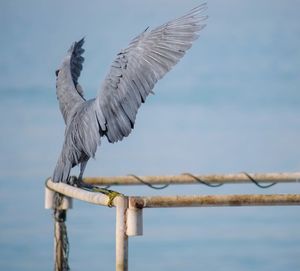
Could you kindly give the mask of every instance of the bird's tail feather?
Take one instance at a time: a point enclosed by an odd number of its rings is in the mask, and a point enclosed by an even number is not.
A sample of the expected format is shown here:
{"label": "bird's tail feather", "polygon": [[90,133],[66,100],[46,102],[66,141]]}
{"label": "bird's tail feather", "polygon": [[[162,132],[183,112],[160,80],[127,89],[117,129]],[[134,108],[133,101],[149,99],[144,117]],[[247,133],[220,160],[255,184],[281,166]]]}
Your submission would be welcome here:
{"label": "bird's tail feather", "polygon": [[59,159],[57,163],[52,177],[52,181],[55,182],[60,182],[67,183],[70,173],[72,166],[71,162],[67,160],[68,161],[62,161],[62,159]]}

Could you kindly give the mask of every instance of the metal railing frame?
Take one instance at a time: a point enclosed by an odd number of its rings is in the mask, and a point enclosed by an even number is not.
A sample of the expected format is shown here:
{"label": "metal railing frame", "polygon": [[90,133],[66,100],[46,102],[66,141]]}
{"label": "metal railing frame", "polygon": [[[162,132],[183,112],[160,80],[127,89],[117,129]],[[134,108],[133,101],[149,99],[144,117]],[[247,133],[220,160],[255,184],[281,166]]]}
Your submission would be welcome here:
{"label": "metal railing frame", "polygon": [[[139,236],[143,234],[143,208],[150,208],[181,207],[210,207],[233,206],[257,206],[300,205],[300,194],[243,194],[239,195],[203,195],[181,196],[146,196],[148,197],[119,195],[112,201],[112,206],[116,207],[116,271],[128,271],[128,237],[133,236]],[[151,185],[166,184],[197,184],[199,179],[209,184],[250,183],[249,176],[260,183],[267,183],[271,182],[280,183],[297,183],[300,179],[300,172],[298,173],[277,173],[249,174],[245,173],[218,175],[202,175],[194,176],[189,174],[185,174],[174,176],[154,176],[138,177],[133,175],[129,176],[113,177],[88,177],[83,180],[87,183],[101,185],[133,185],[144,184],[139,179]],[[45,204],[46,209],[54,208],[54,195],[56,191],[64,196],[63,201],[60,206],[61,210],[66,210],[72,207],[72,198],[103,206],[107,206],[109,202],[109,197],[103,194],[84,190],[62,183],[54,183],[50,179],[46,181]],[[56,270],[61,270],[60,266],[56,264]],[[58,249],[56,243],[54,248]]]}

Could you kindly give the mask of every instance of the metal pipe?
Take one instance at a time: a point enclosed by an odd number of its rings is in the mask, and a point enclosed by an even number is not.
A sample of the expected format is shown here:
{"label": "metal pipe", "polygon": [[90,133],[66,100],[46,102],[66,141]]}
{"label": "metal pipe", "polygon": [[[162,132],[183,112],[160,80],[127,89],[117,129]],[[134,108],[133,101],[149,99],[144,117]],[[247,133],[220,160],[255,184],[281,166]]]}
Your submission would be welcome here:
{"label": "metal pipe", "polygon": [[128,237],[126,234],[126,213],[128,206],[128,198],[123,196],[120,196],[116,198],[116,271],[128,271]]}
{"label": "metal pipe", "polygon": [[[109,197],[106,195],[101,193],[88,191],[63,183],[55,183],[50,180],[46,180],[46,187],[49,189],[69,197],[88,202],[94,204],[99,205],[108,206],[109,201]],[[116,206],[115,203],[116,198],[112,201],[112,206]]]}
{"label": "metal pipe", "polygon": [[194,196],[163,196],[141,197],[130,197],[129,200],[130,205],[139,208],[149,208],[172,207],[209,207],[232,206],[265,206],[288,205],[300,205],[300,194],[273,194],[275,195],[267,194],[247,194],[243,195],[216,195]]}
{"label": "metal pipe", "polygon": [[134,206],[129,205],[127,209],[127,219],[126,223],[127,227],[126,228],[126,232],[127,236],[131,237],[132,236],[139,236],[143,235],[143,209],[134,207]]}
{"label": "metal pipe", "polygon": [[[221,195],[167,196],[133,197],[128,197],[121,195],[114,198],[112,205],[116,207],[116,271],[128,271],[128,237],[126,231],[133,236],[142,234],[142,212],[138,212],[145,208],[178,207],[208,207],[231,206],[265,206],[288,205],[300,205],[300,194],[245,194],[243,195]],[[45,208],[54,208],[53,191],[57,192],[66,196],[99,205],[108,205],[109,201],[109,197],[100,193],[87,191],[62,183],[53,183],[50,179],[46,183],[46,193]],[[188,174],[175,176],[156,176],[140,177],[146,182],[153,184],[187,184],[198,183],[193,175]],[[208,183],[245,183],[250,181],[246,173],[240,173],[238,174],[216,175],[201,175],[196,177]],[[260,182],[298,182],[300,178],[300,173],[270,173],[266,174],[252,174],[250,178],[253,178]],[[92,184],[119,185],[125,185],[142,184],[136,177],[126,176],[125,177],[99,178],[91,179],[87,178],[84,180]],[[55,240],[56,252],[60,252],[57,256],[56,270],[61,265],[62,255],[61,248],[58,242],[61,238]],[[131,229],[127,230],[127,217],[128,205],[134,212],[128,215],[131,220]],[[66,199],[65,206],[61,209],[68,209],[71,205],[71,199]],[[61,235],[60,225],[56,223],[56,234],[59,238]],[[66,210],[60,210],[65,214]]]}
{"label": "metal pipe", "polygon": [[170,176],[136,176],[132,175],[115,177],[88,177],[84,178],[84,182],[91,184],[104,185],[140,185],[144,183],[140,181],[142,180],[146,183],[154,185],[169,184],[199,184],[199,180],[203,181],[209,184],[216,184],[221,183],[226,184],[233,183],[231,184],[242,183],[250,183],[252,182],[249,176],[255,180],[260,183],[269,183],[273,182],[278,183],[291,183],[300,182],[300,172],[295,172],[293,173],[250,173],[222,174],[200,175],[196,175],[194,176],[188,173],[184,173],[180,175]]}

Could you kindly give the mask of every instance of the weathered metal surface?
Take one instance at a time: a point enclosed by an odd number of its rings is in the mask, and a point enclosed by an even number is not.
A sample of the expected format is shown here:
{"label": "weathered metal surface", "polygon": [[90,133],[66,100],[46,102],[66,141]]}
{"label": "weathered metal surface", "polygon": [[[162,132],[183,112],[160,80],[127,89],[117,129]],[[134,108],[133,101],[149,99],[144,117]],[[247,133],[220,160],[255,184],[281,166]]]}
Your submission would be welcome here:
{"label": "weathered metal surface", "polygon": [[272,195],[268,194],[249,194],[247,195],[216,195],[194,196],[163,196],[141,197],[130,197],[129,200],[131,206],[135,206],[137,208],[148,208],[171,207],[208,207],[231,206],[265,206],[288,205],[300,205],[300,194],[276,194]]}
{"label": "weathered metal surface", "polygon": [[[128,237],[125,230],[128,230],[128,235],[138,235],[142,234],[142,213],[138,211],[144,208],[183,207],[210,207],[233,206],[261,206],[294,205],[300,205],[300,194],[245,194],[241,195],[202,195],[180,196],[161,196],[139,197],[128,197],[121,195],[115,198],[112,205],[117,207],[116,210],[116,271],[128,271]],[[107,205],[109,201],[109,197],[100,193],[86,191],[63,183],[53,183],[50,179],[46,183],[47,190],[45,205],[48,208],[53,208],[53,196],[51,191],[55,191],[69,197],[100,205]],[[187,175],[169,176],[156,176],[140,177],[146,182],[153,184],[189,184],[198,183],[193,176],[186,174]],[[270,173],[266,174],[251,174],[251,178],[261,183],[274,182],[298,182],[300,178],[300,173]],[[216,175],[203,175],[195,177],[209,183],[246,183],[251,181],[245,172],[238,174]],[[112,185],[127,185],[142,184],[137,178],[129,176],[121,177],[86,178],[85,181],[93,184]],[[62,248],[58,241],[60,237],[59,225],[56,223],[55,233],[59,237],[54,241],[57,254],[56,270],[61,265],[62,259]],[[126,217],[127,217],[128,206],[136,212],[131,222],[131,229],[128,228]]]}
{"label": "weathered metal surface", "polygon": [[[54,191],[49,189],[50,188],[45,187],[45,209],[53,209],[58,207],[56,206],[55,205],[55,193]],[[62,201],[59,207],[60,210],[64,210],[71,209],[73,205],[73,201],[72,198],[65,196],[62,199]]]}
{"label": "weathered metal surface", "polygon": [[170,176],[140,176],[136,177],[131,175],[126,176],[112,177],[88,177],[84,178],[85,182],[90,184],[107,185],[139,185],[143,184],[139,179],[143,180],[145,182],[153,185],[170,184],[199,184],[199,180],[203,181],[210,184],[215,184],[222,183],[226,184],[233,183],[231,184],[240,183],[252,183],[251,179],[246,175],[249,175],[256,181],[260,183],[291,183],[300,182],[300,172],[293,173],[253,173],[245,174],[247,173],[225,174],[197,175],[195,175],[196,179],[186,172],[180,175]]}
{"label": "weathered metal surface", "polygon": [[121,196],[116,198],[116,271],[128,271],[128,237],[126,234],[126,213],[128,206],[128,198],[126,197]]}
{"label": "weathered metal surface", "polygon": [[[109,201],[110,201],[108,196],[104,194],[96,192],[92,192],[88,191],[63,183],[55,183],[50,180],[49,179],[46,183],[46,187],[49,189],[69,197],[88,202],[93,204],[100,205],[108,206]],[[112,202],[112,206],[116,206],[115,203],[116,197]]]}
{"label": "weathered metal surface", "polygon": [[127,225],[126,234],[131,237],[132,236],[139,236],[143,235],[143,209],[130,206],[129,207],[127,210],[127,219],[126,223]]}

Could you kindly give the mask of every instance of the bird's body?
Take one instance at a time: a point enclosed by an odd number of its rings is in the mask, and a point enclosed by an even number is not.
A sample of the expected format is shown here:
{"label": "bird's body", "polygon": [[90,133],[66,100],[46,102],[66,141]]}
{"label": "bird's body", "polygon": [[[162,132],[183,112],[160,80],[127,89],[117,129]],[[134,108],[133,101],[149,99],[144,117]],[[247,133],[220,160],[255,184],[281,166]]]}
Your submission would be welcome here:
{"label": "bird's body", "polygon": [[82,55],[84,51],[82,47],[84,40],[82,39],[72,45],[60,68],[56,72],[57,78],[56,87],[60,108],[66,125],[65,138],[62,150],[52,177],[53,182],[68,182],[71,168],[80,164],[80,181],[88,160],[95,155],[97,148],[100,143],[101,137],[106,136],[109,142],[114,143],[129,135],[134,126],[136,116],[139,106],[144,102],[158,80],[162,78],[180,59],[191,46],[193,41],[198,38],[198,32],[205,26],[202,22],[207,18],[202,14],[207,5],[202,4],[180,18],[171,21],[148,32],[147,29],[133,40],[126,49],[121,51],[113,62],[96,98],[86,101],[83,96],[83,91],[78,82],[84,59]]}
{"label": "bird's body", "polygon": [[[81,163],[83,168],[91,156],[93,158],[96,152],[97,143],[100,144],[100,135],[95,138],[92,143],[88,141],[79,142],[81,141],[75,141],[77,136],[82,134],[84,132],[81,125],[83,119],[84,119],[86,112],[92,112],[91,107],[93,107],[94,99],[88,101],[84,101],[74,108],[73,112],[71,113],[67,123],[66,124],[65,138],[61,154],[57,163],[53,176],[53,180],[60,180],[66,182],[69,176],[71,168]],[[89,153],[85,150],[89,148],[84,146],[85,142],[93,146]],[[91,120],[94,116],[91,114]],[[97,122],[96,118],[93,120]]]}

